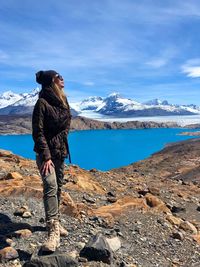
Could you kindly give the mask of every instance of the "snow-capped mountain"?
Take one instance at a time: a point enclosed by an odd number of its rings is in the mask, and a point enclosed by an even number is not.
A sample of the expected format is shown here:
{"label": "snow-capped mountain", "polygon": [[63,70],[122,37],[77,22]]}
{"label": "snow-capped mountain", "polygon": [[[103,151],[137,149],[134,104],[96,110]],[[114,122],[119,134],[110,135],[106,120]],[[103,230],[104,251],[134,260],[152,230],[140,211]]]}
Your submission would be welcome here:
{"label": "snow-capped mountain", "polygon": [[150,100],[146,102],[142,103],[145,105],[152,105],[156,106],[163,105],[170,105],[167,100],[162,101],[156,98],[157,99]]}
{"label": "snow-capped mountain", "polygon": [[177,105],[169,104],[167,100],[162,101],[158,99],[155,99],[142,103],[129,99],[123,97],[117,93],[112,93],[105,98],[99,97],[90,97],[80,102],[76,103],[71,103],[71,106],[79,112],[79,115],[85,115],[89,116],[93,114],[91,112],[109,116],[124,116],[128,117],[135,116],[152,116],[183,115],[187,115],[200,114],[200,107],[193,105],[183,105],[181,106]]}
{"label": "snow-capped mountain", "polygon": [[24,94],[22,98],[14,103],[13,102],[13,106],[34,106],[38,98],[38,95],[40,90],[41,89],[38,88],[34,89],[31,93],[27,94]]}
{"label": "snow-capped mountain", "polygon": [[74,103],[70,103],[71,107],[72,107],[76,110],[80,112],[84,110],[97,110],[99,106],[101,106],[103,102],[103,98],[102,97],[94,96],[95,97],[90,97],[81,101],[81,102]]}
{"label": "snow-capped mountain", "polygon": [[105,98],[102,104],[95,110],[98,112],[102,114],[109,115],[113,115],[113,114],[117,115],[118,113],[122,113],[125,111],[131,110],[134,109],[140,109],[141,105],[140,103],[133,100],[122,97],[121,95],[117,93],[112,93],[114,94],[110,94],[107,98]]}
{"label": "snow-capped mountain", "polygon": [[[37,88],[32,91],[33,92],[21,94],[14,94],[13,92],[9,91],[9,94],[11,97],[12,101],[4,101],[4,105],[2,107],[0,104],[0,113],[1,115],[16,114],[22,114],[20,115],[27,114],[31,114],[33,110],[33,108],[38,98],[39,88]],[[12,95],[16,96],[12,98]],[[6,96],[8,93],[8,92],[6,92]],[[1,94],[0,98],[0,100],[2,96]],[[4,92],[3,96],[5,94]]]}
{"label": "snow-capped mountain", "polygon": [[4,92],[4,93],[0,95],[0,108],[3,108],[9,105],[11,105],[19,100],[23,98],[23,94],[18,94],[14,93],[11,91],[8,91]]}
{"label": "snow-capped mountain", "polygon": [[186,115],[199,114],[200,110],[194,109],[190,107],[184,106],[177,106],[169,104],[165,99],[165,101],[161,101],[157,99],[152,100],[147,102],[147,104],[143,104],[132,100],[121,97],[120,95],[115,93],[110,95],[106,98],[105,98],[103,102],[104,102],[96,111],[104,115],[119,116],[154,116],[177,115]]}
{"label": "snow-capped mountain", "polygon": [[[15,114],[20,115],[27,114],[31,114],[33,110],[35,104],[38,98],[38,95],[40,90],[41,89],[37,88],[32,91],[33,92],[21,94],[16,94],[10,91],[6,92],[1,95],[0,96],[0,101],[3,100],[0,103],[0,115],[11,115]],[[73,109],[71,109],[71,112],[73,116],[76,116],[78,113]]]}
{"label": "snow-capped mountain", "polygon": [[[85,114],[95,114],[120,117],[127,117],[150,116],[156,116],[179,115],[189,115],[200,114],[200,107],[192,104],[188,105],[181,105],[169,104],[167,100],[162,101],[158,99],[154,99],[143,103],[138,102],[134,100],[125,98],[117,93],[113,93],[105,97],[94,96],[75,103],[70,103],[70,106],[73,116]],[[0,97],[0,114],[8,115],[9,114],[31,114],[34,106],[38,98],[39,89],[37,88],[30,93],[20,94],[16,94],[11,92],[11,91],[3,93]]]}

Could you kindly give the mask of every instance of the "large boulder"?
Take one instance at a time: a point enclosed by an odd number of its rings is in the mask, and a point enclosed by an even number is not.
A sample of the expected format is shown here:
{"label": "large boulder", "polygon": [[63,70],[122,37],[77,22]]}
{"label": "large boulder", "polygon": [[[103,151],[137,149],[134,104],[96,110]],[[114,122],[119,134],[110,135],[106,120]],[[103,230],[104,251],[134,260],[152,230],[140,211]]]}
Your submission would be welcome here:
{"label": "large boulder", "polygon": [[80,252],[80,256],[86,258],[90,261],[101,261],[108,264],[111,264],[113,256],[112,253],[112,251],[106,239],[107,238],[104,238],[102,234],[97,234],[91,238],[85,246]]}

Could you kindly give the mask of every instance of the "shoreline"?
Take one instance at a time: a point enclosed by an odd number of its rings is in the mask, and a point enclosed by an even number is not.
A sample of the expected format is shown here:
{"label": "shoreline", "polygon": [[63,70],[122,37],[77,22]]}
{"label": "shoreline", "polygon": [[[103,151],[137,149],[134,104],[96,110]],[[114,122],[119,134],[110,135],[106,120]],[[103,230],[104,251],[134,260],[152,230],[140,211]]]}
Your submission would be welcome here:
{"label": "shoreline", "polygon": [[[161,122],[155,120],[161,120],[163,118],[157,117],[154,121],[150,120],[146,117],[146,121],[141,121],[141,118],[128,118],[122,122],[121,119],[109,119],[110,121],[105,120],[101,119],[101,120],[90,119],[85,117],[81,117],[77,116],[72,118],[71,126],[70,131],[88,130],[117,129],[140,129],[163,128],[173,128],[192,129],[196,129],[200,128],[200,124],[194,123],[196,124],[188,124],[182,125],[174,121],[168,121],[164,122],[160,121]],[[23,116],[15,115],[0,115],[0,135],[20,135],[31,134],[32,129],[31,116],[29,115],[21,115]]]}

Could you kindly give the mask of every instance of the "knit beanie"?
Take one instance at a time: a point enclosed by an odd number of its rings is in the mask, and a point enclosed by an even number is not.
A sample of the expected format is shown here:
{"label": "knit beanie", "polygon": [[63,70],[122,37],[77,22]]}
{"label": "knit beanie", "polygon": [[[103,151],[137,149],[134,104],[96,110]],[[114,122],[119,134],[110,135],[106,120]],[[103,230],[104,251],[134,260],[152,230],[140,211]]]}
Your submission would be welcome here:
{"label": "knit beanie", "polygon": [[48,86],[51,85],[53,77],[57,74],[59,74],[56,71],[52,70],[49,70],[45,71],[40,71],[36,73],[36,82],[42,85]]}

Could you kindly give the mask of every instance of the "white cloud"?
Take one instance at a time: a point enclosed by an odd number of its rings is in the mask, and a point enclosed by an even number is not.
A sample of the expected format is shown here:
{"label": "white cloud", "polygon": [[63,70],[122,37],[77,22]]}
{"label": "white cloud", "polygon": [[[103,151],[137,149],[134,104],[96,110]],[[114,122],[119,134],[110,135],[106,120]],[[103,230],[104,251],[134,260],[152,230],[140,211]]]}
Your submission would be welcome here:
{"label": "white cloud", "polygon": [[155,59],[148,62],[146,64],[154,68],[159,68],[166,65],[167,64],[167,60],[166,59],[158,58],[159,59]]}
{"label": "white cloud", "polygon": [[84,85],[89,86],[94,86],[95,84],[95,83],[91,81],[87,81],[83,83]]}
{"label": "white cloud", "polygon": [[184,66],[183,68],[183,72],[186,73],[187,76],[189,77],[196,78],[200,77],[200,66],[194,66],[188,67],[190,66]]}
{"label": "white cloud", "polygon": [[182,72],[186,74],[188,76],[186,77],[196,78],[200,77],[200,58],[193,58],[195,59],[191,59],[186,62],[182,67]]}

